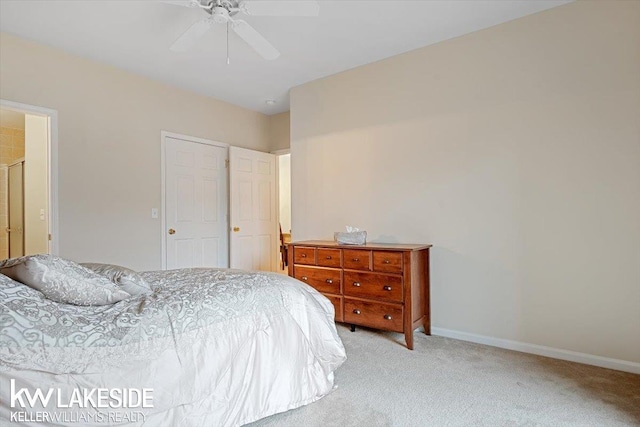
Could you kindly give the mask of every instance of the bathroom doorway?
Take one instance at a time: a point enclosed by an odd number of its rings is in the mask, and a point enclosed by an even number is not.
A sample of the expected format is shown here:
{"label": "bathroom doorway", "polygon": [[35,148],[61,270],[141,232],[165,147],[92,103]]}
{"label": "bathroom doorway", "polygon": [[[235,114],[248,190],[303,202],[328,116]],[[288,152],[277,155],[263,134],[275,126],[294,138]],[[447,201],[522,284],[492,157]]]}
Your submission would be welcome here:
{"label": "bathroom doorway", "polygon": [[57,253],[53,239],[56,214],[51,202],[55,197],[51,190],[53,184],[51,167],[52,147],[52,120],[56,115],[54,111],[0,100],[0,259],[43,253]]}

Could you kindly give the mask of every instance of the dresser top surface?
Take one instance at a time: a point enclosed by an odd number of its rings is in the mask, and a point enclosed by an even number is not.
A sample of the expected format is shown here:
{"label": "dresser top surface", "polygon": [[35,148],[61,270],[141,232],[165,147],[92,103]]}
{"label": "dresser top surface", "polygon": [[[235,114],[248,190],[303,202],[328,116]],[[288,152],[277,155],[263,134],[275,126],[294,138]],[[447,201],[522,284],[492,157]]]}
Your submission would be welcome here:
{"label": "dresser top surface", "polygon": [[349,245],[339,244],[335,241],[315,240],[307,240],[305,241],[298,241],[290,243],[290,245],[297,246],[324,247],[351,249],[370,249],[393,250],[409,251],[426,249],[433,246],[430,244],[407,244],[385,243],[367,243],[363,245]]}

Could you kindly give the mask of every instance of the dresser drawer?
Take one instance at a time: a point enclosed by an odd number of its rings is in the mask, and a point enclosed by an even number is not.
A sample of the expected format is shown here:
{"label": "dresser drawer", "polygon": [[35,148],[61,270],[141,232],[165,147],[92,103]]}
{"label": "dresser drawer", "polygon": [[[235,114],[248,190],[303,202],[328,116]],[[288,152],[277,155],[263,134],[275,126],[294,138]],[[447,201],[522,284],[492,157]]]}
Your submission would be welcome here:
{"label": "dresser drawer", "polygon": [[316,248],[310,247],[303,247],[296,246],[294,249],[294,264],[304,264],[315,265],[316,259]]}
{"label": "dresser drawer", "polygon": [[344,271],[344,294],[346,295],[364,298],[369,298],[401,302],[403,301],[403,286],[402,277],[398,276],[381,274],[360,272]]}
{"label": "dresser drawer", "polygon": [[344,321],[343,304],[343,298],[339,296],[329,295],[323,294],[326,298],[330,300],[334,307],[335,311],[335,321],[338,322],[342,322]]}
{"label": "dresser drawer", "polygon": [[337,249],[318,248],[317,253],[317,265],[327,267],[331,267],[340,268],[342,265],[342,250]]}
{"label": "dresser drawer", "polygon": [[371,270],[370,266],[371,264],[371,251],[366,250],[344,249],[343,252],[343,265],[345,269],[367,270]]}
{"label": "dresser drawer", "polygon": [[403,252],[397,252],[377,251],[373,253],[373,271],[392,273],[402,273],[403,269]]}
{"label": "dresser drawer", "polygon": [[312,267],[305,267],[296,265],[294,266],[295,272],[294,277],[299,280],[313,287],[320,292],[326,293],[341,294],[341,270],[336,269]]}
{"label": "dresser drawer", "polygon": [[344,297],[344,321],[347,323],[360,324],[376,328],[399,332],[403,332],[403,309],[401,305],[355,300],[350,298]]}

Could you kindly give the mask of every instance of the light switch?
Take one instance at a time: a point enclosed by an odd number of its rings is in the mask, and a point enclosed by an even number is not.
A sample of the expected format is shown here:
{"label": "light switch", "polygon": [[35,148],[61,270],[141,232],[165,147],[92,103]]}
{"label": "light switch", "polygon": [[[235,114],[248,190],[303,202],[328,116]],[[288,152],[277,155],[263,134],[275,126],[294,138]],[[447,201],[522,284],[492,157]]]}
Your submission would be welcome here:
{"label": "light switch", "polygon": [[157,219],[159,216],[158,209],[156,208],[152,208],[151,211],[151,218],[153,219]]}

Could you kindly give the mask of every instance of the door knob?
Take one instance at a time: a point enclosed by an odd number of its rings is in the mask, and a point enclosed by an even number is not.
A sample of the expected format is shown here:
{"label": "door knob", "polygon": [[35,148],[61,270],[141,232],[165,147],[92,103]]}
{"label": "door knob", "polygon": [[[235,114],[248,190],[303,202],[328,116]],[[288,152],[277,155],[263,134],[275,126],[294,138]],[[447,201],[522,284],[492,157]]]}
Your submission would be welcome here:
{"label": "door knob", "polygon": [[169,234],[172,235],[176,233],[177,232],[173,229],[171,227],[168,231]]}
{"label": "door knob", "polygon": [[233,227],[233,231],[235,232],[239,232],[240,230],[240,228],[238,227]]}

